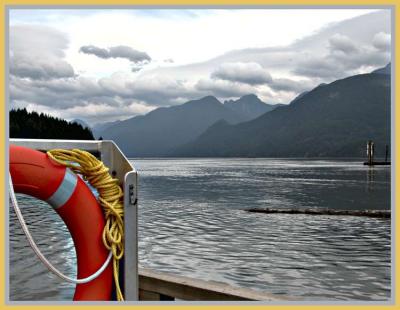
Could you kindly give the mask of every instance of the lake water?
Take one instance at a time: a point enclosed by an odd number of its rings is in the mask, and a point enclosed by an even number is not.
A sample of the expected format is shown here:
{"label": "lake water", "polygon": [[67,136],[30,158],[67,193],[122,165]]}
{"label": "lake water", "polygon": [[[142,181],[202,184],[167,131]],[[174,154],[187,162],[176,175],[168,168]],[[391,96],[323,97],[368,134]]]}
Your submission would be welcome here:
{"label": "lake water", "polygon": [[[390,169],[386,167],[366,168],[359,161],[255,159],[138,159],[132,161],[140,173],[139,186],[139,258],[141,267],[207,280],[219,281],[233,285],[305,300],[388,300],[391,295],[391,220],[349,216],[322,216],[279,214],[261,214],[245,212],[245,208],[325,208],[355,210],[359,209],[390,210]],[[63,282],[51,274],[41,264],[30,248],[10,208],[10,300],[71,300],[75,286]],[[55,265],[71,276],[76,274],[74,248],[68,232],[56,213],[44,203],[23,195],[18,195],[19,202],[32,233],[41,249]]]}

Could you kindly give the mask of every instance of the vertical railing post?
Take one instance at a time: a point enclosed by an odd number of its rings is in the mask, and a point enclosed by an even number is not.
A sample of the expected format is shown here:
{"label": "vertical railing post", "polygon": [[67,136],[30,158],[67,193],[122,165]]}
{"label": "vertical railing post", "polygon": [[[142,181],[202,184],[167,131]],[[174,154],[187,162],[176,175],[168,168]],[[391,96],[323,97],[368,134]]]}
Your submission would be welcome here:
{"label": "vertical railing post", "polygon": [[138,182],[138,176],[136,171],[132,171],[125,174],[124,191],[124,225],[125,229],[124,234],[125,238],[124,240],[125,244],[124,265],[124,292],[126,301],[137,301],[138,299],[139,284],[138,271],[138,190],[137,186]]}

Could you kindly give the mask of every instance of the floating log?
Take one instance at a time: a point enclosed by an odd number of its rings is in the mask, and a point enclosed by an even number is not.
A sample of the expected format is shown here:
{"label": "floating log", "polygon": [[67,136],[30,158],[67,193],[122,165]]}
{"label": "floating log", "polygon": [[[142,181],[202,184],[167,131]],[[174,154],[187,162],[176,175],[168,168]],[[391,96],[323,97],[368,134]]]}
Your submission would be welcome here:
{"label": "floating log", "polygon": [[364,162],[364,165],[372,166],[379,165],[391,165],[391,162],[385,162],[387,161],[381,162],[377,162],[373,161],[375,162]]}
{"label": "floating log", "polygon": [[279,209],[261,208],[263,209],[257,208],[251,208],[249,209],[245,209],[245,211],[250,212],[272,214],[277,214],[275,213],[284,214],[296,214],[319,215],[335,215],[360,216],[364,216],[378,218],[391,218],[391,210],[343,210],[321,209]]}

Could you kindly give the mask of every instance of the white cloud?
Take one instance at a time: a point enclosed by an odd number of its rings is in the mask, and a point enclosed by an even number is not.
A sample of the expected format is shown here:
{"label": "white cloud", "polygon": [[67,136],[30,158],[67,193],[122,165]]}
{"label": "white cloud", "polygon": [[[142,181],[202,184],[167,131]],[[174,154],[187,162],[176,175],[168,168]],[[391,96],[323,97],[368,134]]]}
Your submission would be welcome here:
{"label": "white cloud", "polygon": [[64,117],[70,119],[74,119],[76,115],[80,116],[91,124],[102,122],[106,122],[118,120],[121,120],[132,117],[134,115],[139,115],[147,113],[156,108],[155,106],[150,106],[146,104],[139,102],[130,102],[124,103],[117,107],[111,106],[107,103],[90,103],[85,106],[77,106],[68,109],[63,112]]}

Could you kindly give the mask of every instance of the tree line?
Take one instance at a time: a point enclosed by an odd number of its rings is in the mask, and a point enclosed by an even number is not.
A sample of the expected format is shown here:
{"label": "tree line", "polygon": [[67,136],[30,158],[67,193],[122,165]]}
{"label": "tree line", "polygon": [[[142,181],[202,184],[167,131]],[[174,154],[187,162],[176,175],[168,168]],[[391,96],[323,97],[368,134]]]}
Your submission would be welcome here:
{"label": "tree line", "polygon": [[10,118],[10,138],[20,138],[43,139],[60,139],[83,140],[95,140],[90,129],[75,122],[69,122],[63,119],[54,117],[43,113],[29,112],[24,108],[22,109],[14,109],[9,112]]}

